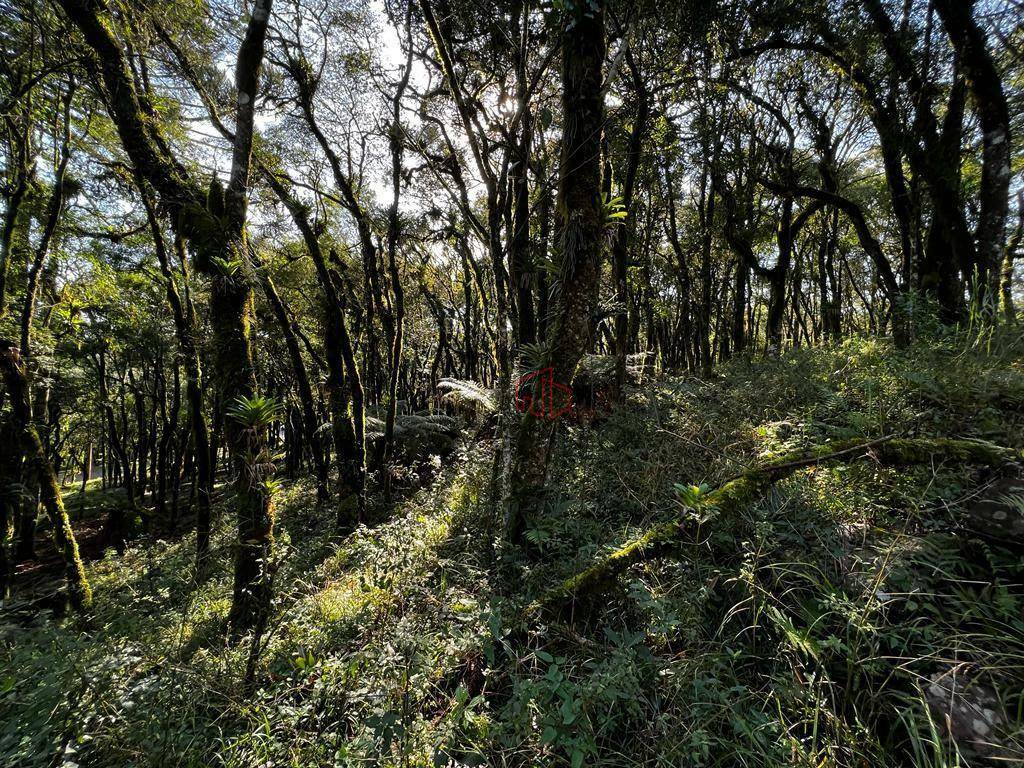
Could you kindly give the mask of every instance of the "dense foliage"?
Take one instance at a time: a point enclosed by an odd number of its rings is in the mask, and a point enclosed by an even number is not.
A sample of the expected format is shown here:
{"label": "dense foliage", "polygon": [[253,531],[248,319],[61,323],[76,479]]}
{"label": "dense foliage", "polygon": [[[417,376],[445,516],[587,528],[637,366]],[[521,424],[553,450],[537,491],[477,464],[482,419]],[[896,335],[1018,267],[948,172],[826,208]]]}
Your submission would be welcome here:
{"label": "dense foliage", "polygon": [[90,566],[97,608],[88,622],[55,623],[45,615],[5,620],[1,748],[6,764],[157,765],[539,764],[636,765],[695,764],[957,765],[954,746],[942,740],[942,702],[927,702],[927,688],[939,676],[996,693],[1003,749],[1020,748],[1023,633],[1020,551],[992,538],[973,519],[980,497],[1002,497],[975,469],[952,462],[900,471],[864,464],[802,472],[747,510],[735,530],[713,531],[727,546],[692,545],[636,570],[585,616],[542,622],[520,636],[513,620],[522,603],[653,524],[682,514],[675,484],[712,485],[753,463],[823,439],[914,430],[927,435],[954,427],[962,435],[1021,446],[1024,407],[1022,342],[1019,338],[989,357],[952,338],[905,354],[873,341],[851,341],[833,350],[793,352],[776,361],[730,364],[710,381],[684,376],[630,391],[625,407],[602,424],[571,427],[553,468],[563,493],[551,515],[527,534],[542,553],[512,593],[501,594],[492,583],[485,492],[489,468],[484,446],[468,439],[434,482],[400,502],[388,519],[339,543],[330,522],[316,512],[310,483],[292,485],[280,495],[281,562],[271,625],[260,660],[257,691],[244,694],[240,676],[249,648],[227,644],[220,628],[228,608],[231,523],[219,524],[212,548],[217,576],[197,587],[190,574],[190,541],[149,538]]}
{"label": "dense foliage", "polygon": [[443,0],[8,0],[0,17],[0,756],[2,765],[906,765],[975,766],[1023,761],[1024,352],[1018,255],[1023,243],[1024,18],[1019,0],[499,0],[488,7]]}

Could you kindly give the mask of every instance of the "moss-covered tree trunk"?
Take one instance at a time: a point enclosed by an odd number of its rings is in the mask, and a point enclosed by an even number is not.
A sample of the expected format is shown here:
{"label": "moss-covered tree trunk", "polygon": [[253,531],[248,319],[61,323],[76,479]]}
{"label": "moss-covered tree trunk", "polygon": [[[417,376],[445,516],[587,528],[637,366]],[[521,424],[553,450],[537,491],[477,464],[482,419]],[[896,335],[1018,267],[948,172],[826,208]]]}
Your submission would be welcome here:
{"label": "moss-covered tree trunk", "polygon": [[629,267],[630,249],[636,226],[636,218],[634,208],[634,194],[649,117],[649,97],[643,76],[631,51],[627,50],[626,61],[631,77],[633,92],[636,98],[636,110],[627,144],[625,169],[620,193],[627,218],[616,232],[612,248],[612,261],[615,284],[615,299],[618,306],[615,321],[615,370],[614,399],[621,402],[623,388],[626,382],[628,352],[631,336],[627,311],[629,304]]}
{"label": "moss-covered tree trunk", "polygon": [[260,454],[260,441],[266,441],[266,434],[253,436],[247,432],[245,424],[230,414],[231,409],[256,395],[256,383],[250,332],[254,311],[253,290],[243,270],[252,268],[245,250],[248,246],[242,231],[233,241],[223,261],[239,264],[237,272],[213,275],[211,281],[210,318],[213,339],[214,381],[218,394],[228,413],[224,420],[223,431],[230,457],[237,511],[238,540],[236,546],[232,605],[229,619],[235,633],[254,627],[269,604],[269,570],[273,546],[273,509],[268,491],[262,484],[260,473],[252,471],[253,458]]}
{"label": "moss-covered tree trunk", "polygon": [[528,606],[521,616],[527,618],[546,608],[558,608],[583,598],[592,598],[598,595],[629,567],[685,543],[704,543],[708,534],[713,531],[727,534],[724,538],[728,543],[742,534],[737,525],[745,508],[754,504],[776,483],[809,466],[848,463],[863,460],[871,460],[883,466],[909,466],[941,460],[999,468],[1019,464],[1021,452],[978,440],[943,438],[923,438],[913,439],[883,438],[867,442],[845,441],[826,443],[780,457],[775,463],[746,471],[700,497],[696,504],[696,513],[658,524],[618,549],[554,587]]}
{"label": "moss-covered tree trunk", "polygon": [[12,263],[19,261],[27,241],[27,229],[30,222],[27,209],[30,189],[35,182],[36,172],[36,162],[33,156],[31,138],[33,126],[31,99],[23,99],[19,108],[8,119],[9,142],[8,161],[8,173],[12,173],[13,180],[4,195],[6,205],[0,233],[0,317],[5,313],[7,306],[7,279]]}
{"label": "moss-covered tree trunk", "polygon": [[[212,276],[210,311],[218,393],[226,408],[255,394],[256,384],[251,337],[251,327],[254,315],[253,277],[254,265],[245,229],[257,91],[271,4],[270,0],[256,0],[238,55],[235,76],[237,111],[230,180],[224,195],[224,216],[227,234],[224,251],[213,265],[220,273]],[[269,609],[271,584],[270,574],[273,552],[273,506],[269,491],[263,482],[265,473],[254,469],[254,457],[260,457],[267,438],[266,430],[254,431],[230,416],[225,421],[225,435],[230,453],[237,497],[238,533],[230,623],[235,632],[256,627]]]}
{"label": "moss-covered tree trunk", "polygon": [[[917,279],[919,288],[937,301],[941,320],[947,323],[954,323],[962,317],[964,289],[960,271],[962,266],[960,252],[951,236],[949,220],[937,210],[931,220],[917,267]],[[966,89],[963,79],[957,75],[951,89],[939,137],[940,149],[930,161],[945,185],[941,194],[945,197],[956,196],[955,205],[962,208],[959,192],[961,185],[961,157],[964,127]]]}
{"label": "moss-covered tree trunk", "polygon": [[397,84],[391,100],[392,113],[389,134],[389,146],[391,157],[392,200],[388,212],[387,245],[387,266],[393,299],[389,360],[390,364],[383,449],[381,453],[381,466],[383,470],[385,499],[390,502],[392,487],[392,472],[391,467],[395,446],[395,429],[397,413],[399,384],[404,338],[405,296],[397,261],[397,253],[402,232],[399,204],[401,195],[404,140],[401,118],[401,104],[411,76],[413,51],[411,35],[411,2],[407,7],[407,13],[405,21],[407,38],[406,42],[407,56],[402,76]]}
{"label": "moss-covered tree trunk", "polygon": [[[174,247],[183,271],[184,293],[179,290],[153,204],[144,181],[139,179],[138,184],[146,208],[148,221],[165,286],[166,297],[174,320],[179,356],[184,364],[186,383],[185,396],[196,470],[194,483],[198,503],[196,523],[196,567],[202,572],[209,545],[212,510],[213,473],[211,465],[209,428],[203,405],[203,377],[198,345],[195,311],[189,292],[186,254],[184,242],[180,236],[175,237]],[[176,505],[171,518],[177,517]]]}
{"label": "moss-covered tree trunk", "polygon": [[[21,473],[21,452],[13,440],[0,440],[0,601],[6,601],[10,595],[12,564],[10,556],[10,538],[11,526],[18,513],[16,501],[20,492],[18,480]],[[8,416],[0,420],[0,434],[15,434],[16,426],[12,416]]]}
{"label": "moss-covered tree trunk", "polygon": [[535,343],[537,336],[537,320],[535,312],[532,282],[536,268],[531,262],[530,245],[530,195],[529,182],[530,152],[533,139],[533,119],[529,105],[527,65],[529,57],[529,3],[522,2],[515,5],[514,16],[519,27],[517,44],[513,53],[516,73],[516,97],[523,112],[519,134],[513,148],[514,154],[513,168],[511,172],[512,224],[509,240],[510,283],[514,288],[514,343],[519,346]]}
{"label": "moss-covered tree trunk", "polygon": [[55,545],[62,558],[70,601],[75,610],[83,610],[91,604],[92,596],[78,548],[62,499],[58,480],[52,464],[47,456],[38,432],[32,422],[29,398],[29,388],[24,365],[17,348],[10,340],[0,340],[0,367],[11,404],[15,431],[14,437],[39,484],[41,501],[52,527]]}
{"label": "moss-covered tree trunk", "polygon": [[[90,0],[58,0],[61,7],[93,51],[111,117],[136,173],[152,186],[177,233],[187,240],[195,255],[196,267],[211,276],[210,320],[213,331],[214,381],[220,402],[229,410],[238,398],[247,398],[256,391],[250,333],[253,316],[253,266],[245,231],[256,99],[272,0],[255,0],[238,53],[235,72],[236,119],[230,177],[225,193],[214,183],[206,200],[184,166],[168,153],[169,143],[161,132],[159,121],[147,95],[138,91],[124,52],[114,32],[114,21],[103,6]],[[226,418],[224,429],[235,477],[239,537],[230,620],[235,633],[253,627],[269,607],[270,587],[269,572],[273,543],[273,507],[260,472],[249,471],[254,445],[240,422]]]}
{"label": "moss-covered tree trunk", "polygon": [[[606,47],[604,24],[604,3],[600,0],[576,7],[562,30],[562,58],[564,127],[557,209],[561,246],[561,273],[548,330],[549,355],[546,367],[551,367],[551,382],[569,385],[580,361],[589,348],[600,273],[603,231],[601,144],[604,119],[602,71]],[[527,516],[537,510],[541,503],[557,417],[549,407],[542,417],[527,413],[523,417],[513,457],[506,534],[513,543],[522,544]]]}
{"label": "moss-covered tree trunk", "polygon": [[[341,160],[317,121],[313,101],[318,82],[303,55],[299,53],[288,57],[287,68],[297,87],[299,104],[308,127],[328,160],[335,183],[341,194],[341,203],[354,221],[359,239],[364,281],[366,349],[370,391],[373,399],[379,401],[381,368],[375,332],[375,316],[380,316],[387,340],[393,339],[393,318],[385,307],[378,266],[378,250],[374,242],[374,231],[369,213],[360,198],[357,185],[349,173],[344,170]],[[344,470],[349,476],[350,484],[343,481],[339,501],[339,520],[353,510],[360,516],[365,507],[364,491],[365,465],[363,442],[364,408],[362,382],[358,367],[343,354],[347,370],[332,374],[336,380],[347,380],[350,394],[351,430],[342,423],[335,430],[336,439],[351,435],[347,444],[338,446],[340,455],[346,456]],[[345,297],[333,287],[334,280],[325,268],[318,264],[317,273],[325,293],[326,309],[343,353],[348,336],[343,309],[338,302]],[[319,245],[312,246],[308,223],[298,220],[294,203],[285,200],[315,259],[320,252]],[[348,411],[349,404],[342,409],[339,403],[337,412]],[[358,498],[350,499],[351,492],[355,492]]]}
{"label": "moss-covered tree trunk", "polygon": [[337,525],[341,532],[350,531],[359,522],[363,512],[363,493],[365,482],[365,452],[353,417],[362,410],[361,396],[358,406],[353,402],[353,380],[351,373],[354,368],[354,359],[350,365],[347,360],[352,354],[339,294],[332,275],[328,275],[332,290],[325,298],[325,353],[328,369],[327,390],[339,484],[338,494]]}
{"label": "moss-covered tree trunk", "polygon": [[[134,499],[134,477],[130,469],[130,461],[123,441],[118,433],[115,414],[110,399],[107,381],[106,349],[102,346],[96,356],[97,375],[99,383],[98,393],[108,439],[107,445],[109,454],[124,468],[124,481],[126,493],[130,504]],[[125,528],[123,505],[115,504],[110,507],[104,526],[104,540],[116,547],[119,552],[123,552]]]}
{"label": "moss-covered tree trunk", "polygon": [[1024,190],[1019,190],[1017,196],[1018,214],[1016,227],[1007,244],[1002,263],[1000,281],[1000,308],[1005,320],[1012,323],[1016,320],[1016,312],[1013,295],[1014,271],[1014,261],[1018,250],[1024,240]]}
{"label": "moss-covered tree trunk", "polygon": [[[941,254],[933,254],[934,269],[929,267],[921,277],[921,288],[938,299],[943,317],[956,320],[962,311],[962,287],[957,270],[969,275],[977,259],[977,251],[961,198],[959,181],[951,171],[945,139],[934,109],[934,94],[920,75],[919,68],[902,32],[898,30],[881,0],[862,0],[865,11],[876,29],[892,70],[907,88],[914,104],[914,121],[912,131],[904,130],[897,113],[883,104],[877,92],[872,97],[874,111],[884,117],[881,123],[876,122],[883,147],[890,143],[900,146],[914,172],[927,186],[930,197],[933,229],[940,235]],[[897,157],[886,157],[887,175],[891,177],[896,170]],[[865,73],[858,73],[857,82],[874,90],[874,85]],[[957,106],[952,102],[946,114],[957,112]],[[953,0],[953,4],[959,6],[967,0]],[[927,261],[926,253],[917,255]],[[894,194],[894,201],[902,200]]]}
{"label": "moss-covered tree trunk", "polygon": [[[289,178],[283,172],[279,175],[264,169],[263,175],[277,196],[288,209],[301,234],[316,271],[323,294],[324,341],[327,372],[326,383],[328,407],[332,427],[331,432],[338,471],[337,520],[338,530],[347,531],[354,527],[361,518],[365,508],[365,464],[363,403],[360,379],[347,329],[345,313],[345,287],[323,252],[305,207],[292,193]],[[332,250],[329,261],[337,262],[337,255]]]}
{"label": "moss-covered tree trunk", "polygon": [[[345,396],[350,404],[346,425],[351,431],[350,435],[346,434],[343,449],[341,473],[347,490],[343,504],[349,509],[354,509],[355,519],[362,523],[365,519],[366,452],[365,447],[365,404],[363,387],[352,341],[349,335],[344,313],[346,304],[343,300],[339,305],[337,323],[345,376],[344,388]],[[338,285],[339,296],[345,295]]]}

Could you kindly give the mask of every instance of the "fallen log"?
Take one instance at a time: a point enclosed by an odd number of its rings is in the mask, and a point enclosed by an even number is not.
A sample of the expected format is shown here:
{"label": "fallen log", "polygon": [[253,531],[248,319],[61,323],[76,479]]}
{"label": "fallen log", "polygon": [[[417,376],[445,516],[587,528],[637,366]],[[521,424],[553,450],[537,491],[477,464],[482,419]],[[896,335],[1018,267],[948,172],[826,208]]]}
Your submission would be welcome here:
{"label": "fallen log", "polygon": [[585,595],[592,597],[609,585],[628,567],[651,557],[666,547],[700,539],[701,528],[709,524],[729,527],[743,509],[764,495],[772,485],[809,466],[849,463],[870,458],[882,466],[908,466],[940,460],[994,467],[1003,467],[1019,462],[1024,455],[1020,452],[980,440],[941,438],[922,438],[912,439],[890,436],[867,442],[847,441],[830,442],[783,456],[777,462],[741,473],[701,497],[697,505],[697,514],[661,523],[599,561],[562,582],[528,605],[520,615],[525,620],[544,610],[562,607]]}

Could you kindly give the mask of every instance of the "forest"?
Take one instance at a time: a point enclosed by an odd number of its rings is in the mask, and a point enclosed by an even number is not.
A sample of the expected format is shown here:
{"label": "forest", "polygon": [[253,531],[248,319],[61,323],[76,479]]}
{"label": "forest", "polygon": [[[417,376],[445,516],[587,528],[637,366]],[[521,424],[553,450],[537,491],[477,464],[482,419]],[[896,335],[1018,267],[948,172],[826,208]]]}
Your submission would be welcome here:
{"label": "forest", "polygon": [[0,766],[15,768],[422,766],[977,768],[1024,765],[1024,163],[1024,1],[1007,0],[0,0]]}

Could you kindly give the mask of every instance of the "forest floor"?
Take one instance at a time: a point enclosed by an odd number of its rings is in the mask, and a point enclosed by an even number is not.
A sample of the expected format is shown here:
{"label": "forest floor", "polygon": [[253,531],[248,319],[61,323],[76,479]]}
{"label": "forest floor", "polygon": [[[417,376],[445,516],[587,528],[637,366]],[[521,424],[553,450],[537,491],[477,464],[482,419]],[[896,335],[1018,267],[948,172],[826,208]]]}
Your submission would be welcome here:
{"label": "forest floor", "polygon": [[228,644],[224,625],[230,597],[231,515],[218,519],[214,576],[197,585],[190,565],[194,539],[137,539],[121,557],[111,553],[89,565],[96,607],[87,619],[0,613],[0,766],[547,766],[934,766],[1015,765],[1024,762],[1024,539],[1012,533],[1024,507],[1016,476],[949,462],[896,470],[869,461],[800,470],[705,543],[651,556],[569,617],[533,615],[522,625],[522,605],[653,525],[687,515],[679,487],[714,485],[785,452],[835,439],[870,439],[892,434],[974,438],[1024,448],[1024,338],[986,338],[953,336],[899,352],[883,341],[853,339],[833,348],[793,351],[776,360],[736,361],[717,369],[712,380],[666,376],[631,389],[626,405],[601,420],[567,428],[552,470],[557,497],[530,530],[532,559],[494,567],[494,527],[484,499],[491,465],[490,446],[467,439],[427,485],[382,511],[383,522],[338,540],[307,483],[286,484],[280,495],[274,616],[259,654],[254,690],[242,686],[250,643]]}

